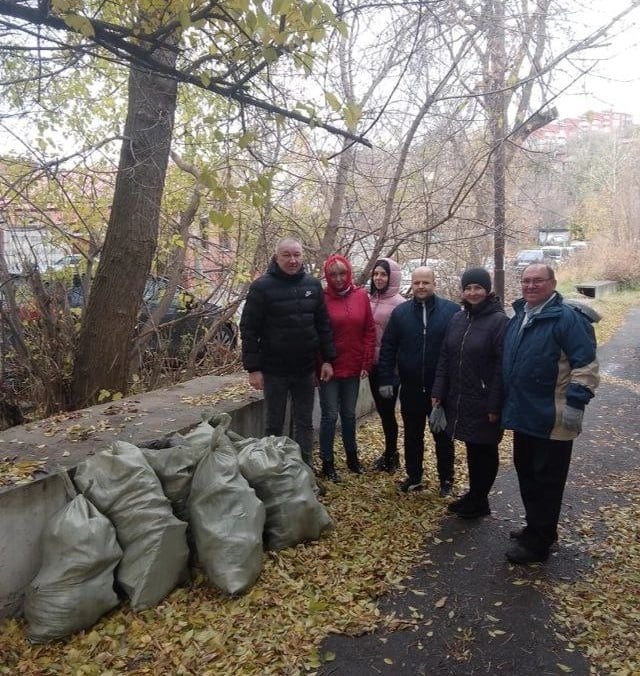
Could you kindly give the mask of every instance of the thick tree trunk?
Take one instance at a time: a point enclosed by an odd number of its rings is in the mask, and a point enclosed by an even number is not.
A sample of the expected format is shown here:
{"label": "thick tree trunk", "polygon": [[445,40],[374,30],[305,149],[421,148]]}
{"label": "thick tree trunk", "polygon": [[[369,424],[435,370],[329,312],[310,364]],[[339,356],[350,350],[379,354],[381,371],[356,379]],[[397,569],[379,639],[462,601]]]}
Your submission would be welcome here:
{"label": "thick tree trunk", "polygon": [[[73,407],[81,407],[94,402],[101,390],[124,393],[127,389],[131,344],[145,284],[157,243],[160,209],[173,129],[177,92],[177,82],[148,71],[132,67],[129,78],[128,109],[112,207],[105,241],[83,322],[74,367],[71,398]],[[175,63],[175,52],[166,50],[163,55],[168,65]]]}

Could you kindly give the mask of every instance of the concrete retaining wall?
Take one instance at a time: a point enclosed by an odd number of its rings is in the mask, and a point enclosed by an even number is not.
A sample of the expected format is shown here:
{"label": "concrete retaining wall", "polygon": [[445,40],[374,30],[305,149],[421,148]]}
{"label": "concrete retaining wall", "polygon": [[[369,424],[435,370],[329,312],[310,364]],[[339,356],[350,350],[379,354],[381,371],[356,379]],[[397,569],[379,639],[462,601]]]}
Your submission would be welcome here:
{"label": "concrete retaining wall", "polygon": [[616,293],[618,289],[618,285],[617,282],[609,280],[594,280],[575,285],[577,292],[589,298],[599,298]]}
{"label": "concrete retaining wall", "polygon": [[[203,409],[191,403],[208,394],[245,384],[246,375],[222,377],[206,377],[137,397],[130,397],[119,402],[91,407],[60,420],[61,416],[29,425],[13,428],[0,433],[0,459],[6,457],[43,464],[43,477],[27,484],[0,488],[0,619],[20,613],[24,591],[39,569],[41,561],[40,538],[48,520],[68,500],[60,474],[62,470],[72,469],[88,455],[100,451],[117,438],[142,446],[147,442],[191,427],[199,422]],[[212,406],[217,410],[228,412],[232,419],[231,429],[246,437],[261,437],[263,427],[263,401],[260,393],[248,392],[235,400],[226,399]],[[365,415],[374,409],[367,381],[362,381],[357,416]],[[317,433],[320,416],[317,395],[314,410],[314,427]],[[89,434],[87,438],[74,439],[77,432],[81,438],[83,430]]]}

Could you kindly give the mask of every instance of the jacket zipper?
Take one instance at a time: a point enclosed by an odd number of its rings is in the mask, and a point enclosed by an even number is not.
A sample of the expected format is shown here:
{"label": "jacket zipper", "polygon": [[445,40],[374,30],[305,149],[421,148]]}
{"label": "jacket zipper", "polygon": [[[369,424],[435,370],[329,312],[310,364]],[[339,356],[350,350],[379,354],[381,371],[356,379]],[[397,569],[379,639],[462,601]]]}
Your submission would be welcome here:
{"label": "jacket zipper", "polygon": [[467,315],[469,322],[462,339],[461,344],[458,366],[458,377],[460,385],[456,405],[456,413],[454,423],[452,429],[452,437],[455,437],[455,433],[460,415],[460,408],[462,384],[462,366],[464,349],[465,343],[473,322],[473,318],[467,312]]}

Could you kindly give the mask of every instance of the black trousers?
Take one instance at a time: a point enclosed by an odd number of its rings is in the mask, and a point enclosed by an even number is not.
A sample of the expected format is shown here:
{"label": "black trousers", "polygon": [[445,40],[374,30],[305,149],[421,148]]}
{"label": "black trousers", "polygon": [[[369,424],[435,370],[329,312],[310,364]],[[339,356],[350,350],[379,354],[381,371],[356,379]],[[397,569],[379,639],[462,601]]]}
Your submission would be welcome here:
{"label": "black trousers", "polygon": [[378,374],[375,367],[369,376],[369,382],[372,396],[382,425],[385,441],[385,456],[389,458],[398,452],[398,423],[396,417],[396,405],[399,389],[398,385],[393,387],[393,397],[388,399],[382,398],[378,392],[379,384]]}
{"label": "black trousers", "polygon": [[467,453],[467,462],[469,477],[469,492],[472,499],[479,504],[486,504],[488,496],[497,475],[499,464],[499,459],[498,444],[481,444],[465,442]]}
{"label": "black trousers", "polygon": [[[400,393],[401,411],[404,427],[404,450],[406,471],[409,478],[415,482],[421,481],[423,474],[424,448],[424,438],[428,417],[432,410],[430,396],[420,394],[415,396],[406,392],[403,398],[402,388]],[[436,454],[438,475],[441,487],[444,483],[453,483],[454,475],[454,442],[446,432],[432,434],[434,440]]]}
{"label": "black trousers", "polygon": [[526,526],[521,539],[522,544],[534,552],[544,554],[548,553],[550,546],[557,538],[557,530],[563,495],[571,459],[573,442],[538,438],[514,431],[514,463],[519,481],[520,491],[526,514]]}
{"label": "black trousers", "polygon": [[289,433],[284,428],[287,400],[291,400],[293,430],[293,437],[300,447],[302,458],[307,465],[312,466],[313,434],[313,422],[312,417],[316,383],[315,372],[293,376],[281,376],[264,373],[264,418],[265,436],[273,435],[278,436]]}

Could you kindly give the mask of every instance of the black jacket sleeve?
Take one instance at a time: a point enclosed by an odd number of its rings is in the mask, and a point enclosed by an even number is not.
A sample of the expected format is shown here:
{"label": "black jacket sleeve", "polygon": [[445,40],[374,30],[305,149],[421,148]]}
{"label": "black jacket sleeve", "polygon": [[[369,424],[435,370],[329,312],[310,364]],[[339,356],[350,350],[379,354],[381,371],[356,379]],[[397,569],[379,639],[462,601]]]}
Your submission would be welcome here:
{"label": "black jacket sleeve", "polygon": [[242,361],[244,369],[250,372],[262,370],[261,359],[261,352],[262,330],[265,324],[266,306],[266,300],[261,288],[254,282],[250,287],[241,316],[240,327],[242,346]]}
{"label": "black jacket sleeve", "polygon": [[323,362],[333,362],[336,357],[336,350],[326,304],[324,298],[324,292],[321,292],[319,301],[316,308],[314,320],[317,333],[319,338],[320,353]]}
{"label": "black jacket sleeve", "polygon": [[377,367],[378,371],[379,385],[392,385],[397,383],[396,369],[399,344],[398,315],[397,310],[403,306],[399,305],[392,312],[382,337],[378,363]]}

